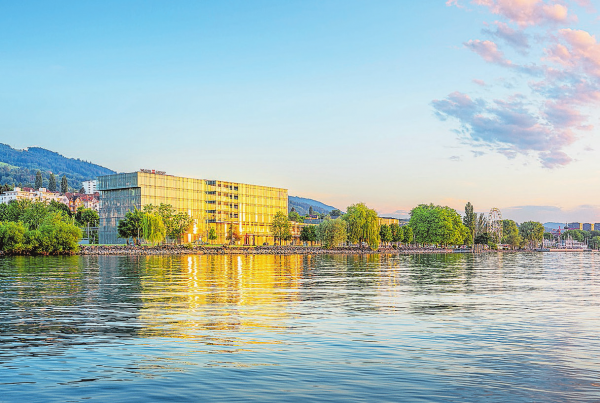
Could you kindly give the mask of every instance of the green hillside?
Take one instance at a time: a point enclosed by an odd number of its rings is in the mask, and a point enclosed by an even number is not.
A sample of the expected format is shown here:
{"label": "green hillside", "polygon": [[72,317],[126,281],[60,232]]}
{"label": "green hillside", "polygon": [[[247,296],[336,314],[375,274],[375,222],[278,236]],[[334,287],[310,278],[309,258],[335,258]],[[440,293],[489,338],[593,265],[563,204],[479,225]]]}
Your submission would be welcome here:
{"label": "green hillside", "polygon": [[33,187],[35,180],[36,171],[40,170],[44,179],[44,186],[48,185],[50,173],[54,173],[60,183],[61,176],[66,175],[71,190],[79,190],[82,181],[94,179],[98,176],[115,173],[112,170],[83,160],[65,157],[55,152],[38,147],[32,147],[22,150],[15,149],[8,145],[0,143],[0,184],[8,184],[12,186]]}

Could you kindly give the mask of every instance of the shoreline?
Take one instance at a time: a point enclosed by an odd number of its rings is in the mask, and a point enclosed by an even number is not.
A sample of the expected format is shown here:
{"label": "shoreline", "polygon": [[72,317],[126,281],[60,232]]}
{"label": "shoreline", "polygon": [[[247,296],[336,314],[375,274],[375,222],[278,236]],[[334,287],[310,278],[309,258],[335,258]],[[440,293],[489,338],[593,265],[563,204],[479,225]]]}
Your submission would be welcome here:
{"label": "shoreline", "polygon": [[[252,246],[248,247],[238,246],[221,246],[217,247],[197,246],[192,247],[180,245],[146,246],[118,245],[81,245],[76,255],[88,256],[99,255],[226,255],[307,255],[324,254],[361,255],[386,254],[469,254],[474,252],[457,249],[442,248],[392,247],[381,247],[375,251],[365,247],[341,247],[329,249],[313,246]],[[546,253],[550,251],[520,250],[483,250],[474,253],[511,253],[524,252]],[[552,252],[584,252],[584,250],[552,250]]]}

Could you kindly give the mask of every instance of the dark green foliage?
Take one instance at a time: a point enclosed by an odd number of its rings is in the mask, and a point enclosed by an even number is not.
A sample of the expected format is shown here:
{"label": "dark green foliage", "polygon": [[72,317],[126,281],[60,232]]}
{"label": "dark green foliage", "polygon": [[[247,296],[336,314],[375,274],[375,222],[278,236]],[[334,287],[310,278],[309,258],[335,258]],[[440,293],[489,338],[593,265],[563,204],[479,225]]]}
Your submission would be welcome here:
{"label": "dark green foliage", "polygon": [[36,173],[35,183],[34,187],[36,190],[43,187],[43,180],[41,171],[38,170]]}
{"label": "dark green foliage", "polygon": [[303,221],[299,213],[292,209],[288,215],[288,217],[290,221],[298,222],[302,222]]}
{"label": "dark green foliage", "polygon": [[489,245],[492,240],[489,234],[490,233],[485,232],[475,237],[475,244],[484,245]]}
{"label": "dark green foliage", "polygon": [[386,224],[384,224],[380,226],[380,237],[381,241],[385,243],[392,242],[393,238],[393,236],[391,228]]}
{"label": "dark green foliage", "polygon": [[48,190],[52,192],[58,191],[57,190],[57,183],[55,175],[52,173],[50,173],[48,186]]}
{"label": "dark green foliage", "polygon": [[85,227],[97,227],[99,224],[99,215],[95,210],[83,207],[79,207],[75,215],[75,219],[80,226]]}
{"label": "dark green foliage", "polygon": [[78,247],[78,243],[81,238],[81,230],[70,222],[68,215],[56,207],[39,202],[22,201],[13,201],[0,209],[1,220],[0,225],[0,249],[6,254],[70,254],[76,251]]}
{"label": "dark green foliage", "polygon": [[338,209],[333,209],[329,214],[332,218],[336,218],[341,216],[342,214],[342,212]]}
{"label": "dark green foliage", "polygon": [[60,192],[63,194],[68,192],[68,180],[66,176],[64,174],[61,179],[61,188]]}
{"label": "dark green foliage", "polygon": [[316,226],[312,225],[308,225],[308,226],[303,227],[300,234],[300,240],[304,242],[311,242],[311,244],[317,240]]}
{"label": "dark green foliage", "polygon": [[570,230],[564,231],[561,235],[561,239],[566,239],[570,236],[573,240],[580,242],[584,242],[585,238],[586,240],[585,233],[586,231],[575,229],[577,230]]}
{"label": "dark green foliage", "polygon": [[[77,187],[80,186],[81,182],[87,180],[96,178],[97,176],[113,174],[116,173],[109,169],[84,161],[77,159],[67,158],[57,153],[37,147],[31,147],[25,150],[17,150],[5,144],[0,144],[0,161],[9,165],[0,166],[0,183],[21,184],[20,187],[27,186],[34,186],[35,174],[35,170],[40,170],[47,181],[49,177],[49,172],[53,172],[59,175],[65,175],[69,183]],[[61,181],[61,192],[64,193],[69,190],[63,190]]]}
{"label": "dark green foliage", "polygon": [[134,243],[143,236],[143,231],[142,224],[144,213],[140,210],[136,209],[133,211],[127,212],[124,219],[119,221],[117,228],[119,237],[127,239],[132,238]]}
{"label": "dark green foliage", "polygon": [[403,242],[406,244],[410,244],[414,242],[414,235],[413,230],[412,228],[408,226],[404,226],[403,229],[404,234],[403,238]]}
{"label": "dark green foliage", "polygon": [[309,215],[313,215],[315,214],[314,210],[312,206],[310,206],[309,209],[308,213]]}

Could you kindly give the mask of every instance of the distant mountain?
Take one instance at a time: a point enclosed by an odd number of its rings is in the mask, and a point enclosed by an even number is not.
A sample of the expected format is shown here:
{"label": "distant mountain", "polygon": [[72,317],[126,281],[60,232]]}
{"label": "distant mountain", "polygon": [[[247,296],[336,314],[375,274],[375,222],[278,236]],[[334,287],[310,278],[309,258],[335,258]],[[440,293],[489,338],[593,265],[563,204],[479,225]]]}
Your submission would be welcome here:
{"label": "distant mountain", "polygon": [[103,175],[114,174],[114,171],[96,164],[78,159],[68,158],[57,153],[40,147],[30,147],[23,150],[15,149],[8,145],[0,143],[0,184],[4,184],[30,186],[34,185],[36,171],[40,170],[44,179],[44,186],[47,186],[50,173],[52,172],[57,177],[57,181],[60,186],[60,179],[64,173],[67,178],[70,188],[78,190],[81,186],[81,182],[87,180],[94,179],[98,176]]}
{"label": "distant mountain", "polygon": [[307,215],[311,206],[315,212],[320,213],[326,214],[330,212],[336,208],[312,199],[305,198],[294,196],[288,196],[288,208],[291,212],[292,207],[301,215]]}

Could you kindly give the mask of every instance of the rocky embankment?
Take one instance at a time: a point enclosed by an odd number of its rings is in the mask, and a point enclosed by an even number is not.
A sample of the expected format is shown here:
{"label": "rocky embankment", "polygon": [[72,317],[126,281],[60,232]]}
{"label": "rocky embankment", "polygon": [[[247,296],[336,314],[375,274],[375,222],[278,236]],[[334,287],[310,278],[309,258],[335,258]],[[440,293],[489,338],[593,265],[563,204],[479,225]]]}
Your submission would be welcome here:
{"label": "rocky embankment", "polygon": [[195,254],[218,255],[246,255],[250,254],[257,255],[274,255],[323,254],[378,254],[401,253],[452,253],[451,249],[423,248],[403,247],[399,248],[387,247],[381,247],[374,251],[368,248],[352,247],[343,247],[328,249],[324,249],[320,247],[298,246],[282,246],[230,247],[224,246],[220,247],[177,245],[164,245],[152,247],[148,246],[114,245],[81,245],[79,255],[176,255]]}

